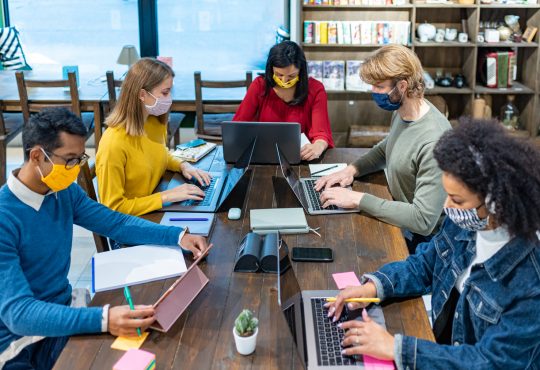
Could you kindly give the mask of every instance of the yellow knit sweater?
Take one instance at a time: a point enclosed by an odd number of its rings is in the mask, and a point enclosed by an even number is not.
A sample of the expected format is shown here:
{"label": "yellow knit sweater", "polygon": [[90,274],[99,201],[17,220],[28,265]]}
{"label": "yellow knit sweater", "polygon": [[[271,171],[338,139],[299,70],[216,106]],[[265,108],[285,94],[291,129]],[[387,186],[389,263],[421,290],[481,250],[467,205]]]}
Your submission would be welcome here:
{"label": "yellow knit sweater", "polygon": [[167,126],[160,123],[156,116],[149,116],[144,127],[147,136],[129,136],[123,127],[108,128],[103,134],[96,157],[96,170],[98,181],[99,202],[114,210],[131,215],[142,215],[160,209],[162,205],[161,194],[153,192],[159,183],[166,170],[175,171],[180,171],[182,161],[172,156],[165,145],[167,136]]}

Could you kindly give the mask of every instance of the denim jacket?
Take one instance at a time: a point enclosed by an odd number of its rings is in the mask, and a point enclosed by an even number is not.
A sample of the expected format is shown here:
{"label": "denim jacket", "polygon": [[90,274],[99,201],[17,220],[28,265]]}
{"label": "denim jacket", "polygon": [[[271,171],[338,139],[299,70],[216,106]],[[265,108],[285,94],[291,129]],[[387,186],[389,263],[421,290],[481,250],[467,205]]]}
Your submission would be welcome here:
{"label": "denim jacket", "polygon": [[[433,342],[399,334],[395,336],[395,361],[399,369],[510,369],[540,369],[540,270],[540,240],[528,241],[515,237],[493,256],[483,263],[474,265],[459,298],[454,316],[452,330],[452,345],[441,345]],[[408,297],[432,293],[432,318],[435,322],[458,278],[470,264],[475,255],[476,243],[476,233],[459,228],[447,218],[438,233],[430,242],[419,245],[416,253],[405,260],[384,265],[379,271],[363,276],[376,284],[378,297],[382,300],[392,297]]]}

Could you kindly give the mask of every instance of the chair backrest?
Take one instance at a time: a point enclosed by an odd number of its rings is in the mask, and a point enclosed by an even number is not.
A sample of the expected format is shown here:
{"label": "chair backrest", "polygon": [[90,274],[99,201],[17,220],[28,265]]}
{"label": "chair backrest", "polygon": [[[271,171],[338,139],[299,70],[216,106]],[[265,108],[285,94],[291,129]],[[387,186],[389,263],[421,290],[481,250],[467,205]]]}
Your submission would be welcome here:
{"label": "chair backrest", "polygon": [[[79,95],[77,84],[76,76],[74,72],[68,72],[68,80],[27,80],[22,72],[15,72],[21,107],[25,123],[27,122],[30,117],[31,112],[38,112],[46,107],[67,107],[75,114],[81,118],[81,111]],[[71,101],[64,103],[35,103],[29,100],[27,88],[66,88],[66,86],[69,90]]]}
{"label": "chair backrest", "polygon": [[[96,192],[94,186],[93,180],[96,176],[95,165],[89,166],[88,162],[82,166],[78,179],[78,183],[83,189],[91,199],[97,202],[97,197]],[[110,250],[108,243],[107,238],[98,234],[93,233],[93,237],[95,242],[97,252],[99,253]]]}
{"label": "chair backrest", "polygon": [[245,80],[225,81],[220,81],[202,80],[201,72],[199,71],[194,72],[195,90],[196,115],[197,123],[197,135],[200,137],[204,137],[220,139],[220,136],[211,137],[206,133],[204,125],[204,113],[235,113],[239,107],[238,103],[224,101],[205,103],[203,99],[202,92],[202,88],[215,88],[219,89],[230,88],[239,88],[244,87],[248,89],[252,82],[253,76],[251,71],[246,72],[246,76]]}
{"label": "chair backrest", "polygon": [[114,78],[114,74],[113,71],[107,71],[106,74],[108,92],[109,102],[109,111],[112,111],[117,101],[117,99],[116,88],[120,88],[122,84],[123,80],[119,80]]}

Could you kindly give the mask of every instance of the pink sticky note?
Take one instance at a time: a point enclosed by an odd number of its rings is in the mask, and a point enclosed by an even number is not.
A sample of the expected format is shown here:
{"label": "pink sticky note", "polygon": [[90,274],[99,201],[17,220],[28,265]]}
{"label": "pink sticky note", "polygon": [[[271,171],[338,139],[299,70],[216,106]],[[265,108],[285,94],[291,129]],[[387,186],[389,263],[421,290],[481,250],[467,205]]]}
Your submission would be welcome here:
{"label": "pink sticky note", "polygon": [[155,355],[149,352],[137,349],[130,349],[122,356],[118,362],[114,365],[113,370],[145,370],[150,368],[155,367]]}
{"label": "pink sticky note", "polygon": [[394,370],[395,368],[393,361],[385,360],[381,360],[371,357],[367,355],[363,355],[364,365],[365,369],[368,370]]}
{"label": "pink sticky note", "polygon": [[351,271],[352,272],[336,273],[332,275],[336,284],[338,288],[339,289],[343,289],[347,287],[348,286],[359,286],[361,285],[355,273]]}

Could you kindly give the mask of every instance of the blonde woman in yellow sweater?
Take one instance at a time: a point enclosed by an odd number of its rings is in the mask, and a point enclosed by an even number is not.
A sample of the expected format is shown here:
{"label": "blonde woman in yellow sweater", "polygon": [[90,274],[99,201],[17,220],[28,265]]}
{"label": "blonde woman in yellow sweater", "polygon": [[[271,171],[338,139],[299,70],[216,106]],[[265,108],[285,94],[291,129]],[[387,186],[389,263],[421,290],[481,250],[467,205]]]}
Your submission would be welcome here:
{"label": "blonde woman in yellow sweater", "polygon": [[202,200],[204,193],[198,186],[186,184],[158,193],[153,193],[166,170],[181,172],[186,179],[194,178],[201,184],[210,184],[210,175],[172,156],[166,146],[168,114],[172,101],[170,93],[173,81],[174,73],[170,67],[164,63],[151,58],[142,58],[131,67],[122,85],[122,90],[117,104],[105,122],[108,127],[101,140],[96,158],[96,169],[100,202],[114,210],[131,215],[142,215],[162,208],[164,203],[181,201],[187,199]]}

